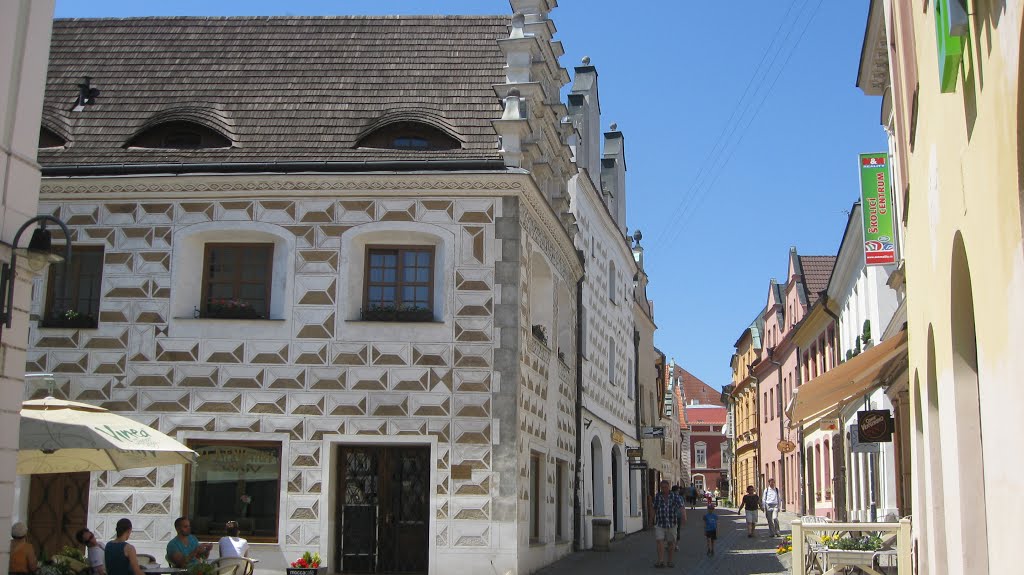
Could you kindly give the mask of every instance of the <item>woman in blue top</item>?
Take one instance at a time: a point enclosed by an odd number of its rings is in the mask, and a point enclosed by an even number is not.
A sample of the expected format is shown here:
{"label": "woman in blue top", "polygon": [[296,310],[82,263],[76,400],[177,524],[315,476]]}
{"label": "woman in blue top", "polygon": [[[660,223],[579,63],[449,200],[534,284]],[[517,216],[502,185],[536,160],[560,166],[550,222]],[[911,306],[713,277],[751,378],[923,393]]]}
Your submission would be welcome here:
{"label": "woman in blue top", "polygon": [[135,548],[127,542],[132,532],[132,522],[126,518],[122,518],[117,523],[115,528],[116,538],[112,541],[107,543],[104,549],[104,560],[107,575],[145,575],[139,566]]}

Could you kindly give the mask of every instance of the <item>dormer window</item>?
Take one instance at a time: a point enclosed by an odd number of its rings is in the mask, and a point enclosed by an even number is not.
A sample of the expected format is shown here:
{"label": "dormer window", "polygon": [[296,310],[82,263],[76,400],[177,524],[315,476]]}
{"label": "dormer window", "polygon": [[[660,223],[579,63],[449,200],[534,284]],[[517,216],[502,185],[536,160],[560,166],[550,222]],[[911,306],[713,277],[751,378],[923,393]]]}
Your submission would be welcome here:
{"label": "dormer window", "polygon": [[41,149],[50,148],[57,148],[64,147],[66,143],[65,139],[60,136],[55,132],[45,127],[40,127],[38,147]]}
{"label": "dormer window", "polygon": [[128,147],[135,148],[167,149],[186,150],[214,148],[226,148],[231,146],[230,140],[214,130],[192,122],[182,121],[176,121],[158,124],[143,132],[129,142]]}
{"label": "dormer window", "polygon": [[448,150],[461,148],[461,143],[451,136],[443,131],[426,123],[407,121],[389,123],[371,132],[360,140],[357,147],[368,148],[407,150],[415,151]]}

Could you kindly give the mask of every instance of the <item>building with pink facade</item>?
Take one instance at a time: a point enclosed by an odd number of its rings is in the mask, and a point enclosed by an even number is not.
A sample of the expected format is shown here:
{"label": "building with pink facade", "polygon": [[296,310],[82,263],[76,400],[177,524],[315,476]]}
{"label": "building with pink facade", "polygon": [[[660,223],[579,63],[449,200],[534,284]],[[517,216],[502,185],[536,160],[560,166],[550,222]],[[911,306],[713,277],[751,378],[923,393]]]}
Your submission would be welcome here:
{"label": "building with pink facade", "polygon": [[799,348],[793,340],[795,329],[826,287],[835,261],[835,256],[801,256],[793,246],[789,252],[785,283],[779,283],[775,278],[770,281],[766,305],[763,312],[764,338],[761,354],[752,372],[757,382],[760,405],[758,416],[760,422],[759,447],[759,489],[766,485],[767,479],[774,478],[783,498],[783,511],[799,511],[801,495],[800,484],[799,437],[789,427],[784,411],[800,382],[799,365]]}

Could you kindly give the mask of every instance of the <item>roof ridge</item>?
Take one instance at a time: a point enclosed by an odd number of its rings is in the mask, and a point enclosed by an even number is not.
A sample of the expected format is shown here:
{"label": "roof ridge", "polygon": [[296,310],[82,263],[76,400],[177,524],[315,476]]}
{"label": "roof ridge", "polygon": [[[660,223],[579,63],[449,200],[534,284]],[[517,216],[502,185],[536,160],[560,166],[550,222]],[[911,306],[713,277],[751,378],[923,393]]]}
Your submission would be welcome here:
{"label": "roof ridge", "polygon": [[182,16],[166,15],[114,17],[88,17],[54,18],[54,22],[82,22],[163,20],[212,21],[271,20],[369,20],[373,19],[388,20],[406,20],[410,19],[441,20],[453,19],[464,20],[480,19],[478,20],[511,19],[511,15],[504,14],[484,15],[441,14],[427,15],[409,15],[396,14],[392,15],[248,15],[226,16],[209,16],[187,15]]}

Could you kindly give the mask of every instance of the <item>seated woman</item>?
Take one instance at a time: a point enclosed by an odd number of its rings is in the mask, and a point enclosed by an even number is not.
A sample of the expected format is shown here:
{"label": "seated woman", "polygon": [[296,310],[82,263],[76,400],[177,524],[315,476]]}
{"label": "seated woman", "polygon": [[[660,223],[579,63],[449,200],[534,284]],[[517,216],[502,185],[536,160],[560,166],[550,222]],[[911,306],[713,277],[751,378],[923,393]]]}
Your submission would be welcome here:
{"label": "seated woman", "polygon": [[135,548],[127,542],[132,532],[132,522],[126,518],[122,518],[116,523],[114,540],[106,543],[104,550],[104,558],[107,575],[144,575],[139,565]]}
{"label": "seated woman", "polygon": [[220,557],[247,557],[249,549],[247,540],[239,536],[239,529],[237,521],[229,521],[225,523],[225,528],[228,535],[223,537],[219,541]]}

